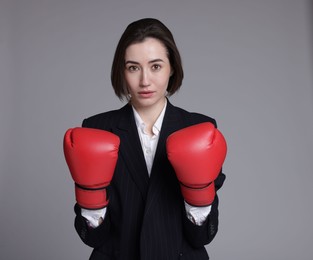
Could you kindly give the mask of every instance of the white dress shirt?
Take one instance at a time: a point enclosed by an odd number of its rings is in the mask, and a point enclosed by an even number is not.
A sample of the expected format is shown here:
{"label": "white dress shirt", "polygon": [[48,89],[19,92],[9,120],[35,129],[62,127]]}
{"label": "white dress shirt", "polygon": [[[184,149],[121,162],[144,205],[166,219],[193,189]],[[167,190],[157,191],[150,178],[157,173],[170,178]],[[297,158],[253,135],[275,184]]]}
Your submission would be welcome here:
{"label": "white dress shirt", "polygon": [[[150,176],[152,166],[158,142],[161,128],[167,104],[166,102],[163,109],[152,128],[153,135],[151,137],[146,131],[146,126],[137,111],[133,108],[134,115],[141,144],[144,155],[149,176]],[[201,207],[196,207],[192,206],[185,202],[185,206],[188,218],[196,225],[201,225],[205,221],[211,210],[211,206]],[[86,218],[90,226],[95,228],[99,225],[99,221],[103,220],[106,212],[106,208],[96,210],[92,210],[82,209],[82,216]]]}

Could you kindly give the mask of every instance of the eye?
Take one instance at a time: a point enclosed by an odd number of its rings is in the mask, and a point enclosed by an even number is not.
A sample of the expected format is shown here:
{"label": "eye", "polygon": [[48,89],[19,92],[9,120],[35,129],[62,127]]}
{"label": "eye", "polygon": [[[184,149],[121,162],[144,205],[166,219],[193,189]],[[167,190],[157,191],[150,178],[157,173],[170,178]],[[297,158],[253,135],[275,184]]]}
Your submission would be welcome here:
{"label": "eye", "polygon": [[139,67],[134,65],[130,65],[132,66],[128,66],[126,69],[131,72],[134,72],[139,70]]}
{"label": "eye", "polygon": [[157,64],[153,64],[152,69],[153,71],[157,71],[161,69],[161,65]]}

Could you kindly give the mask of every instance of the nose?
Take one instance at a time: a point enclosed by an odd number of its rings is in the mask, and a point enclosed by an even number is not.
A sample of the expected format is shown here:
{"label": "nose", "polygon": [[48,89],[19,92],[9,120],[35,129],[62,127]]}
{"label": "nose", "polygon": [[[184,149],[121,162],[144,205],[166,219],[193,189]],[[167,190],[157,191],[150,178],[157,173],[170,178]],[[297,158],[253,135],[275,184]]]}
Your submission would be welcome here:
{"label": "nose", "polygon": [[140,81],[140,86],[142,87],[146,87],[150,85],[149,75],[148,71],[144,70],[142,70]]}

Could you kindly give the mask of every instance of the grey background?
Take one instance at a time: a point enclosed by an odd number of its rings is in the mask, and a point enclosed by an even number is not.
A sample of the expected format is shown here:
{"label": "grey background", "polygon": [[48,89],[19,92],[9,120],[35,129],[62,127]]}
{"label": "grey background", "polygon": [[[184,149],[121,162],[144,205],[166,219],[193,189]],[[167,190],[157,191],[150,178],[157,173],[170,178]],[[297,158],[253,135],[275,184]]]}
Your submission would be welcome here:
{"label": "grey background", "polygon": [[161,19],[173,32],[182,55],[186,75],[182,89],[171,101],[179,106],[215,117],[221,130],[228,140],[229,152],[224,168],[228,180],[220,193],[220,230],[216,238],[207,248],[212,259],[219,260],[234,259],[313,259],[313,231],[312,218],[313,150],[312,3],[304,0],[266,0],[262,1],[246,0],[192,1],[182,0],[138,1],[26,0],[0,0],[0,163],[1,167],[0,186],[0,259],[87,259],[91,250],[80,241],[74,230],[73,224],[74,186],[63,157],[62,144],[63,135],[66,129],[80,124],[83,118],[104,111],[117,108],[123,105],[114,95],[110,83],[110,69],[113,55],[118,39],[129,22],[144,17],[155,17]]}

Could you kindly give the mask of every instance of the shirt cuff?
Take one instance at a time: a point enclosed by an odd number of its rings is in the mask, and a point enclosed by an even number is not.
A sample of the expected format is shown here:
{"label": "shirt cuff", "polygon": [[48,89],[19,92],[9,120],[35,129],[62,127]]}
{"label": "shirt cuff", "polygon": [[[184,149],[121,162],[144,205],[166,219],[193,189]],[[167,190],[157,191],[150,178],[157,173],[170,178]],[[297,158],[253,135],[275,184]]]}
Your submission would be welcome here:
{"label": "shirt cuff", "polygon": [[186,202],[185,203],[185,207],[188,219],[192,221],[195,224],[199,226],[201,226],[205,221],[211,211],[211,205],[202,207],[196,207],[192,206]]}
{"label": "shirt cuff", "polygon": [[95,228],[99,226],[102,222],[105,216],[106,212],[106,208],[104,208],[96,210],[91,210],[83,209],[82,207],[81,211],[81,215],[85,218],[86,218],[88,225],[89,226],[93,228]]}

